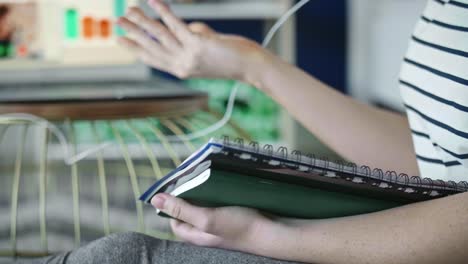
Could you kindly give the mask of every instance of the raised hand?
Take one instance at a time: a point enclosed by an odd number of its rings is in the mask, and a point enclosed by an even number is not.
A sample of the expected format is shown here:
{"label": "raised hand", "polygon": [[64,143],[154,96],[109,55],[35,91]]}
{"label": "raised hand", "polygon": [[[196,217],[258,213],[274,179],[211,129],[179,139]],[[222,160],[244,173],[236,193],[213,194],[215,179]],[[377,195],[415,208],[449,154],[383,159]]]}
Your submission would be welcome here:
{"label": "raised hand", "polygon": [[264,59],[266,53],[258,44],[245,38],[237,36],[217,33],[203,23],[195,22],[188,25],[174,15],[167,5],[160,0],[149,0],[148,3],[161,18],[160,22],[147,16],[137,7],[130,8],[126,16],[119,19],[117,23],[128,32],[128,36],[120,38],[119,42],[135,52],[143,62],[155,68],[172,74],[180,78],[197,77],[235,79],[245,81],[249,70],[256,68],[255,63]]}

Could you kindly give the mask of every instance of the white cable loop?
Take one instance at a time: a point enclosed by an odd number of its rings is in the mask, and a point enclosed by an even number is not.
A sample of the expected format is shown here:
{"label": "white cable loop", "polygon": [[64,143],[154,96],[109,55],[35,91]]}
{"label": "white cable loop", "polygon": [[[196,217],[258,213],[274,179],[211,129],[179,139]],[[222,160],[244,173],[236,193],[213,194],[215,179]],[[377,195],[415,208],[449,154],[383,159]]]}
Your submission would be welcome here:
{"label": "white cable loop", "polygon": [[[205,136],[214,132],[218,130],[228,123],[232,115],[233,110],[238,90],[241,85],[241,82],[236,82],[232,89],[226,106],[226,110],[222,118],[218,121],[212,125],[208,127],[192,133],[185,135],[186,139],[191,140]],[[292,7],[279,18],[268,32],[261,45],[265,48],[269,45],[274,36],[281,27],[289,18],[289,17],[295,13],[306,4],[311,0],[301,0]],[[176,136],[169,136],[167,140],[174,141],[180,141],[180,138]]]}

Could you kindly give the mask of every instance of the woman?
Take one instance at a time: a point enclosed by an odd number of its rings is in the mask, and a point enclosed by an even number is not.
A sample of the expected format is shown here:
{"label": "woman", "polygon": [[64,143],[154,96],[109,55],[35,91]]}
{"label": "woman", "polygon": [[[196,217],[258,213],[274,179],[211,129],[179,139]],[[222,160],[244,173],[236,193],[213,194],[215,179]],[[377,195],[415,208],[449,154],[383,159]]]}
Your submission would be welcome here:
{"label": "woman", "polygon": [[[150,0],[149,4],[161,16],[163,23],[147,18],[138,8],[131,9],[126,17],[120,19],[118,24],[130,33],[120,39],[121,43],[133,51],[148,65],[173,74],[181,78],[200,77],[236,79],[254,85],[275,99],[308,129],[345,158],[358,163],[405,172],[412,175],[458,181],[468,179],[466,160],[468,149],[468,37],[468,1],[430,0],[416,29],[402,67],[401,78],[401,92],[407,108],[407,116],[392,113],[359,103],[343,95],[265,50],[255,43],[242,37],[220,34],[199,23],[186,24],[177,18],[161,0]],[[163,263],[281,263],[281,260],[317,263],[465,263],[468,259],[468,192],[453,196],[365,215],[321,220],[270,219],[251,209],[232,207],[212,209],[196,207],[170,195],[156,195],[152,201],[153,206],[180,220],[170,222],[176,235],[187,243],[164,242],[138,234],[122,234],[104,238],[76,251],[55,257],[55,261],[117,263],[126,262]],[[158,42],[149,37],[147,32],[157,38]]]}

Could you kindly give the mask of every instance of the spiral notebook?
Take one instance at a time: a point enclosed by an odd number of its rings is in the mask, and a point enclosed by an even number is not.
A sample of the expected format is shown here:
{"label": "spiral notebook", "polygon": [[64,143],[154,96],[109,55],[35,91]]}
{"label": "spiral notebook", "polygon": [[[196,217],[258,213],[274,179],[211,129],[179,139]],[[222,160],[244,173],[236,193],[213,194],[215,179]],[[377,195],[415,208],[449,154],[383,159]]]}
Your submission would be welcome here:
{"label": "spiral notebook", "polygon": [[393,171],[385,172],[379,169],[372,169],[367,166],[359,166],[350,163],[336,162],[316,158],[312,155],[303,155],[298,151],[289,152],[284,146],[276,150],[270,145],[261,146],[254,142],[246,144],[241,140],[230,141],[227,137],[223,140],[213,139],[185,160],[181,165],[150,187],[139,199],[149,204],[152,197],[158,193],[165,192],[182,198],[196,205],[209,207],[232,206],[242,206],[256,209],[272,214],[289,217],[317,219],[355,215],[379,211],[411,203],[429,200],[468,191],[468,182],[448,182],[399,174]]}

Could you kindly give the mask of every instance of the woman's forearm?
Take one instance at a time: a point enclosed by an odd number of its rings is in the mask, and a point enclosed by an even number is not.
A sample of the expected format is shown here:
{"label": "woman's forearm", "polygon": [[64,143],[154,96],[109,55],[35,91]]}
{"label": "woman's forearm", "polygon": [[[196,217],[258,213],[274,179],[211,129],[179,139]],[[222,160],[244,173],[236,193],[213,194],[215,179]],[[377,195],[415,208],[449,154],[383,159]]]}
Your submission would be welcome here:
{"label": "woman's forearm", "polygon": [[270,231],[277,234],[276,238],[266,240],[257,253],[275,258],[314,263],[346,264],[361,263],[399,263],[428,264],[449,263],[453,264],[464,263],[468,260],[468,193],[464,193],[453,196],[415,204],[375,213],[350,217],[320,220],[303,220],[270,226]]}
{"label": "woman's forearm", "polygon": [[[359,103],[338,93],[324,84],[268,52],[255,42],[238,36],[217,33],[207,26],[200,23],[186,24],[174,15],[166,4],[158,0],[153,0],[148,3],[161,17],[164,24],[149,17],[139,8],[130,8],[126,17],[120,18],[118,24],[129,33],[125,37],[119,38],[119,42],[137,55],[145,63],[160,70],[168,72],[182,78],[194,77],[238,79],[251,83],[269,94],[281,104],[302,124],[342,156],[357,163],[405,172],[409,174],[418,174],[407,121],[401,116],[381,111]],[[156,37],[159,41],[155,42],[151,37]]]}
{"label": "woman's forearm", "polygon": [[256,86],[268,94],[285,108],[288,112],[326,144],[342,156],[359,164],[365,164],[375,167],[417,175],[418,171],[411,138],[411,134],[407,120],[404,116],[375,108],[358,102],[347,96],[343,95],[299,69],[268,53],[263,60],[259,60],[262,64],[252,68],[246,77],[246,81]]}

